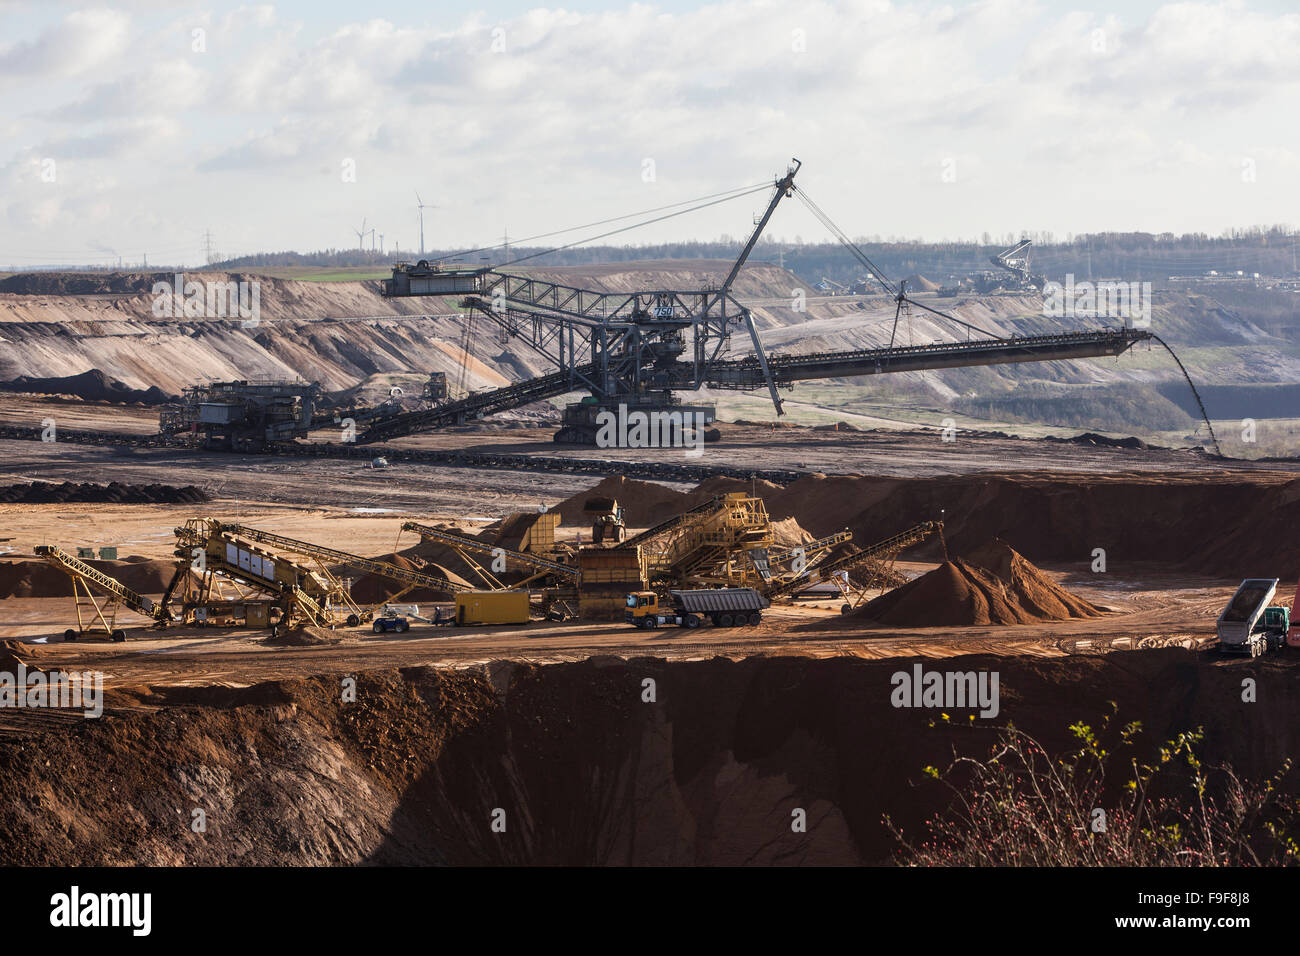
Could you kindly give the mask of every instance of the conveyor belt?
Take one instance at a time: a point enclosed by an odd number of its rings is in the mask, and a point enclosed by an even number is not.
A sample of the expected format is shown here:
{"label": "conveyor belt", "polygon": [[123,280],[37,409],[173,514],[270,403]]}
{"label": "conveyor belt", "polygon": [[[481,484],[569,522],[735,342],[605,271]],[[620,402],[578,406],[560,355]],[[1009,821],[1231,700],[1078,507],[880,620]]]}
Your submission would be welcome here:
{"label": "conveyor belt", "polygon": [[574,376],[589,376],[595,374],[596,368],[590,364],[571,371],[563,370],[512,385],[480,393],[428,410],[404,413],[374,422],[366,431],[357,436],[358,444],[368,444],[414,433],[463,423],[471,419],[520,407],[534,402],[561,395],[580,387]]}
{"label": "conveyor belt", "polygon": [[508,559],[527,566],[569,577],[576,577],[579,571],[576,567],[529,553],[494,545],[479,539],[461,535],[414,522],[405,522],[402,526],[402,531],[412,531],[426,539],[436,541],[476,553],[491,555],[503,554]]}
{"label": "conveyor belt", "polygon": [[162,606],[156,605],[151,599],[128,588],[116,579],[54,546],[42,546],[35,547],[34,552],[69,576],[91,585],[137,613],[161,622],[170,620],[171,616]]}
{"label": "conveyor belt", "polygon": [[[1082,332],[977,340],[964,342],[838,352],[768,356],[768,364],[778,384],[789,385],[795,381],[959,367],[1075,359],[1120,354],[1139,342],[1154,339],[1150,331],[1120,328]],[[763,385],[762,369],[754,357],[727,363],[717,363],[710,371],[709,385],[716,387],[747,389]]]}
{"label": "conveyor belt", "polygon": [[221,531],[287,551],[332,561],[357,569],[367,571],[391,579],[436,590],[456,591],[469,589],[468,585],[456,583],[440,576],[401,567],[392,563],[367,558],[239,524],[223,524],[219,526]]}
{"label": "conveyor belt", "polygon": [[847,570],[859,564],[886,554],[899,552],[922,541],[931,534],[940,531],[943,527],[942,522],[923,522],[859,551],[818,564],[802,577],[784,582],[767,591],[769,597],[784,596],[829,579],[836,572]]}
{"label": "conveyor belt", "polygon": [[707,501],[685,512],[671,517],[623,542],[621,547],[628,548],[644,544],[653,539],[672,530],[686,522],[693,516],[715,510],[722,506],[723,496],[715,496]]}

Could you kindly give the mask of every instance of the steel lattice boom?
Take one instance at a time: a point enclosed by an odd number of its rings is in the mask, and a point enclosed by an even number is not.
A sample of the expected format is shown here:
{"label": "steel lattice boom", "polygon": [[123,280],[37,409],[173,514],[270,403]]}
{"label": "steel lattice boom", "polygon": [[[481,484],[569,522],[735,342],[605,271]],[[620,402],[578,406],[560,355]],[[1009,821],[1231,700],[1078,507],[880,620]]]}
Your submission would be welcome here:
{"label": "steel lattice boom", "polygon": [[[591,290],[497,269],[445,269],[426,261],[396,266],[386,292],[391,296],[453,295],[555,367],[557,371],[514,385],[469,396],[432,409],[379,419],[357,439],[365,443],[452,425],[571,392],[588,392],[590,397],[568,406],[556,440],[594,444],[601,413],[674,411],[699,414],[696,421],[711,424],[716,414],[713,405],[683,405],[677,394],[707,387],[749,390],[767,388],[778,415],[784,414],[778,390],[801,380],[971,366],[1074,359],[1119,354],[1153,335],[1143,330],[1124,328],[1020,337],[993,337],[928,345],[774,357],[764,351],[751,314],[729,291],[782,198],[795,194],[794,179],[801,164],[796,160],[775,183],[768,205],[725,280],[715,289],[626,292]],[[731,334],[744,329],[754,354],[737,360],[729,357]],[[912,304],[963,326],[964,322],[908,298],[904,285],[898,292],[899,305]]]}

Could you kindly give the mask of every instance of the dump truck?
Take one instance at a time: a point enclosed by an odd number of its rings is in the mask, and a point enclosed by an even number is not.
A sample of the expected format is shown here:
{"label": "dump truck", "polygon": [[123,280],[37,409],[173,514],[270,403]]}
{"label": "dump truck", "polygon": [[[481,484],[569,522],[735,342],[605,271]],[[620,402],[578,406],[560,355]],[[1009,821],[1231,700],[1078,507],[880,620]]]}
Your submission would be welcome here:
{"label": "dump truck", "polygon": [[1276,592],[1279,579],[1245,579],[1216,621],[1219,648],[1223,653],[1245,654],[1255,658],[1268,650],[1268,640],[1263,622],[1265,615]]}
{"label": "dump truck", "polygon": [[760,624],[762,610],[769,606],[769,601],[754,588],[725,588],[715,589],[671,590],[665,598],[652,591],[631,592],[626,599],[625,622],[644,629],[674,625],[689,628],[698,628],[706,620],[719,627],[745,627]]}
{"label": "dump truck", "polygon": [[601,544],[607,540],[614,543],[621,543],[626,539],[627,533],[623,510],[615,498],[593,497],[586,500],[583,511],[592,519],[592,543]]}

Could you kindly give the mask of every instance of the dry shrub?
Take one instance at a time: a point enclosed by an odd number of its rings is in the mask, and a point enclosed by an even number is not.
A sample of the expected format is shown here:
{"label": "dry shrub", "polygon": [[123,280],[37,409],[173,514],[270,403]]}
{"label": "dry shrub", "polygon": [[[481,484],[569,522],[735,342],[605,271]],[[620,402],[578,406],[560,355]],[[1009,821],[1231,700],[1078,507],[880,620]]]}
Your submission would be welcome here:
{"label": "dry shrub", "polygon": [[1010,725],[997,729],[996,742],[985,759],[957,756],[945,770],[927,766],[924,773],[948,787],[954,797],[948,809],[927,821],[925,839],[913,844],[887,816],[884,823],[900,844],[894,858],[902,865],[933,866],[1258,866],[1300,864],[1300,802],[1282,783],[1292,765],[1288,759],[1274,775],[1259,783],[1244,782],[1228,765],[1205,766],[1195,752],[1203,737],[1201,729],[1183,733],[1161,745],[1149,763],[1135,755],[1142,725],[1134,721],[1117,730],[1114,752],[1103,745],[1116,705],[1097,731],[1080,721],[1069,728],[1079,747],[1054,757],[1034,738]]}

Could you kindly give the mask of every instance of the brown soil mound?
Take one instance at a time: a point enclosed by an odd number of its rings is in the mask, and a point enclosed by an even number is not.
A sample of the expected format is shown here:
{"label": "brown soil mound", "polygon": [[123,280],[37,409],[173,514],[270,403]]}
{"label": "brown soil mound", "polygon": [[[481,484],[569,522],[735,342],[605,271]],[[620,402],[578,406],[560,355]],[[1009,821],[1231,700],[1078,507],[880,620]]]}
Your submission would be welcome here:
{"label": "brown soil mound", "polygon": [[327,629],[310,626],[306,626],[281,632],[260,642],[264,645],[280,647],[313,647],[340,643],[340,639]]}
{"label": "brown soil mound", "polygon": [[[0,599],[12,597],[69,597],[72,592],[71,580],[64,572],[40,559],[0,559]],[[127,587],[142,594],[151,595],[162,594],[176,569],[174,563],[166,560],[151,560],[136,555],[119,561],[86,561],[89,565],[117,579]]]}
{"label": "brown soil mound", "polygon": [[129,485],[113,482],[106,485],[66,482],[58,485],[38,481],[0,487],[0,503],[21,503],[30,504],[53,503],[115,503],[140,504],[204,503],[211,501],[211,495],[203,489],[190,485],[179,487],[161,484]]}
{"label": "brown soil mound", "polygon": [[719,476],[704,480],[689,493],[689,501],[693,504],[701,503],[711,497],[732,492],[742,492],[766,499],[781,491],[782,486],[764,479],[747,479]]}
{"label": "brown soil mound", "polygon": [[779,547],[794,547],[805,544],[813,539],[811,535],[800,526],[794,518],[787,518],[771,522],[771,528],[775,544]]}
{"label": "brown soil mound", "polygon": [[44,655],[44,645],[27,643],[19,640],[9,639],[0,642],[0,652],[16,655],[26,660]]}
{"label": "brown soil mound", "polygon": [[[1238,582],[1244,578],[1294,575],[1300,564],[1300,543],[1269,530],[1293,526],[1300,520],[1300,479],[1285,480],[1262,472],[1256,475],[1183,473],[1090,475],[1074,474],[988,474],[910,478],[809,474],[764,498],[773,519],[793,516],[815,537],[849,526],[860,546],[882,540],[917,523],[943,517],[949,550],[960,555],[996,537],[1041,561],[1090,563],[1095,548],[1105,548],[1111,574],[1136,562],[1160,562],[1220,576]],[[933,536],[911,553],[938,561],[941,546]]]}
{"label": "brown soil mound", "polygon": [[940,289],[940,284],[920,274],[913,274],[905,280],[910,291],[928,291],[932,292]]}
{"label": "brown soil mound", "polygon": [[1060,587],[1053,580],[1000,540],[994,540],[963,558],[946,562],[936,569],[871,601],[847,616],[852,619],[906,627],[1028,624],[1097,616],[1104,612]]}
{"label": "brown soil mound", "polygon": [[1142,450],[1152,448],[1147,443],[1136,437],[1113,438],[1090,432],[1085,432],[1073,437],[1065,438],[1054,436],[1045,436],[1042,440],[1050,442],[1058,442],[1099,447],[1134,449]]}
{"label": "brown soil mound", "polygon": [[[769,481],[721,477],[707,479],[688,492],[679,492],[664,485],[620,477],[603,479],[598,485],[561,502],[555,509],[561,512],[563,525],[586,525],[591,517],[582,510],[588,500],[598,498],[615,498],[624,510],[626,524],[632,528],[645,528],[700,505],[717,496],[739,492],[756,496],[766,501],[775,499],[782,491],[782,487]],[[790,514],[772,515],[772,530],[778,545],[787,547],[805,543],[814,537]]]}
{"label": "brown soil mound", "polygon": [[595,486],[566,499],[552,509],[561,513],[561,523],[566,526],[583,526],[589,523],[590,516],[584,513],[585,502],[591,497],[615,498],[624,511],[626,524],[630,527],[641,528],[655,524],[689,507],[687,494],[657,483],[617,476],[604,479]]}
{"label": "brown soil mound", "polygon": [[175,399],[154,385],[144,389],[134,389],[96,368],[74,375],[50,377],[36,377],[21,375],[6,382],[0,382],[0,391],[54,395],[69,395],[88,401],[96,401],[160,405]]}
{"label": "brown soil mound", "polygon": [[[378,604],[387,601],[404,589],[405,583],[375,574],[366,574],[354,578],[350,594],[359,604]],[[455,583],[468,584],[462,577],[435,563],[416,562],[409,557],[398,552],[379,556],[376,560],[385,561],[406,569],[421,570],[429,574],[443,577]],[[402,594],[401,601],[413,603],[450,600],[452,594],[447,591],[419,587]],[[347,575],[348,569],[336,569],[336,574]]]}
{"label": "brown soil mound", "polygon": [[36,669],[31,662],[33,658],[40,656],[41,652],[40,645],[27,644],[16,640],[0,641],[0,672],[15,673],[17,668],[21,664],[26,666],[29,671]]}
{"label": "brown soil mound", "polygon": [[[410,562],[412,567],[430,566],[431,573],[443,573],[455,582],[479,582],[479,577],[473,567],[451,546],[435,541],[422,539],[398,552],[394,556]],[[460,527],[449,523],[437,522],[430,526],[494,544],[496,535],[489,529],[479,529]],[[478,555],[475,560],[481,560],[486,556]]]}

